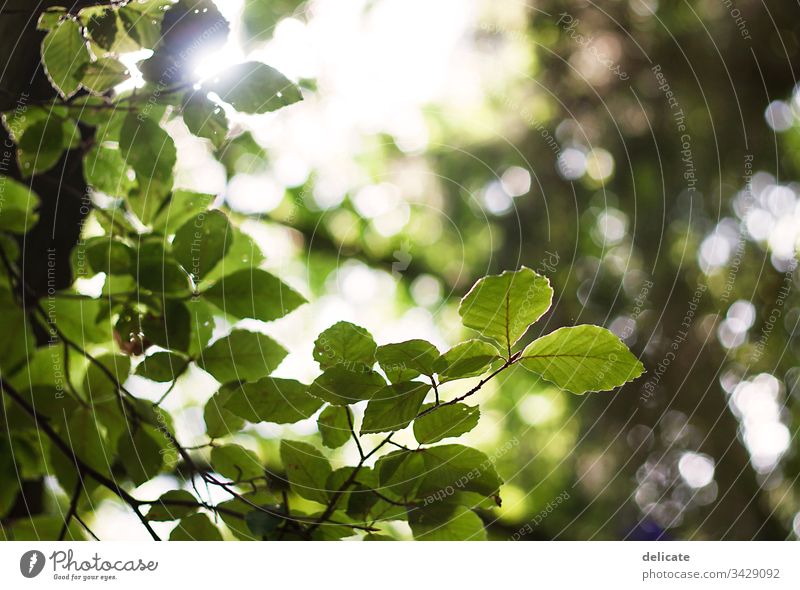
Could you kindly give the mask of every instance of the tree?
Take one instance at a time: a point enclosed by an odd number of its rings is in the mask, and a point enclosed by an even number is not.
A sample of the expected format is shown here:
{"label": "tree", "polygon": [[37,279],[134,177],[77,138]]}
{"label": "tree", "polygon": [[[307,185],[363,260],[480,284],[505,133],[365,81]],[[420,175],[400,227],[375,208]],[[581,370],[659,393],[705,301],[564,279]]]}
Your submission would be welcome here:
{"label": "tree", "polygon": [[[210,0],[149,1],[10,8],[13,25],[29,23],[8,62],[15,75],[2,77],[3,123],[9,149],[0,175],[0,295],[4,300],[3,328],[16,336],[0,347],[0,382],[3,416],[0,511],[5,539],[65,539],[94,534],[81,515],[94,499],[112,497],[133,512],[153,539],[159,538],[151,523],[177,520],[169,539],[221,539],[220,520],[234,537],[249,539],[338,539],[356,534],[379,540],[385,521],[408,520],[416,539],[482,539],[485,525],[473,509],[499,502],[502,484],[491,456],[451,441],[477,426],[481,409],[468,403],[490,379],[522,369],[575,394],[611,390],[639,376],[644,368],[613,333],[592,325],[564,327],[522,346],[527,329],[550,308],[553,292],[547,278],[528,268],[482,278],[462,299],[458,314],[476,336],[443,352],[421,339],[378,345],[364,328],[339,321],[320,334],[312,351],[322,373],[312,384],[271,376],[288,352],[268,334],[230,326],[243,319],[271,323],[307,302],[304,296],[261,267],[263,253],[217,197],[173,188],[176,146],[165,125],[180,118],[192,134],[211,142],[221,162],[253,144],[229,127],[227,113],[264,114],[303,100],[301,88],[267,63],[242,62],[209,79],[197,79],[189,66],[193,57],[224,43],[230,26]],[[304,441],[282,440],[278,449],[281,468],[228,439],[248,424],[296,422],[316,415],[322,447],[333,449],[353,440],[360,456],[356,464],[334,469],[322,448]],[[160,406],[184,374],[203,369],[219,386],[203,409],[207,443],[189,448],[177,439],[172,416]],[[142,47],[153,53],[139,64],[145,86],[122,92],[114,90],[131,75],[118,56]],[[132,490],[164,473],[176,474],[175,488],[156,498],[142,498]],[[163,396],[154,403],[137,396],[124,384],[131,375],[166,386]],[[58,510],[44,509],[42,477],[54,474],[66,500]],[[222,489],[231,499],[213,504],[202,499],[197,483]],[[443,383],[472,379],[460,394],[444,399],[439,388]],[[392,441],[396,432],[411,427],[419,446],[411,449]],[[80,282],[89,279],[102,286],[99,293],[87,295]],[[351,407],[366,404],[360,426]]]}

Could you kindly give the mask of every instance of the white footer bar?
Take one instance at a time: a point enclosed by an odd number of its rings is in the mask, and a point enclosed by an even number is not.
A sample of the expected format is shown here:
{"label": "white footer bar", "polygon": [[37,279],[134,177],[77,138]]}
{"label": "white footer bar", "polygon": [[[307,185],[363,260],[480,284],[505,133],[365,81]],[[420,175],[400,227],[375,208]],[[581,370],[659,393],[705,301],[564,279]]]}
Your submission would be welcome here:
{"label": "white footer bar", "polygon": [[175,588],[197,590],[241,587],[294,588],[357,589],[367,587],[384,590],[426,588],[579,588],[756,588],[760,589],[800,588],[800,545],[789,542],[673,542],[651,543],[571,542],[417,543],[377,542],[373,543],[185,542],[153,543],[112,542],[104,543],[0,542],[0,578],[3,588],[38,588],[91,587],[116,589]]}

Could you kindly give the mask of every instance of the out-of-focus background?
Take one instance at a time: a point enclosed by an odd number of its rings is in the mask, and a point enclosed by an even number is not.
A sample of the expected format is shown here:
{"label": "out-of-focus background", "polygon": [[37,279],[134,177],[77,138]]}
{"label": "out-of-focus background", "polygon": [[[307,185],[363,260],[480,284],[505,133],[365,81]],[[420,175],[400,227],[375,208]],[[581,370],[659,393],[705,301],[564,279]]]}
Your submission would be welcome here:
{"label": "out-of-focus background", "polygon": [[[549,277],[556,292],[554,309],[529,333],[529,339],[563,325],[592,322],[612,329],[644,360],[648,373],[619,391],[581,397],[544,386],[522,369],[483,389],[481,424],[465,440],[493,457],[504,480],[503,506],[486,517],[492,539],[795,539],[800,536],[799,468],[800,384],[796,255],[800,230],[800,90],[795,87],[800,54],[800,10],[794,2],[626,0],[599,3],[502,0],[330,0],[258,2],[218,1],[234,32],[226,48],[197,58],[196,71],[204,76],[246,58],[264,60],[303,85],[305,101],[269,116],[233,116],[242,134],[221,163],[176,120],[169,129],[179,148],[177,186],[222,194],[230,207],[253,218],[243,228],[264,247],[270,267],[313,301],[268,329],[291,352],[277,373],[309,381],[319,373],[310,351],[318,332],[342,318],[367,327],[380,344],[422,337],[444,348],[460,339],[457,301],[478,276],[526,265]],[[202,406],[212,390],[198,370],[183,377],[165,404],[177,417],[179,438],[189,444],[203,435]],[[312,419],[288,427],[259,425],[236,441],[276,458],[278,438],[316,435]],[[110,501],[99,508],[92,527],[101,538],[133,538],[145,532]],[[142,486],[150,497],[170,487],[163,476]],[[129,388],[154,398],[161,394],[132,376]],[[349,442],[339,459],[358,459]]]}

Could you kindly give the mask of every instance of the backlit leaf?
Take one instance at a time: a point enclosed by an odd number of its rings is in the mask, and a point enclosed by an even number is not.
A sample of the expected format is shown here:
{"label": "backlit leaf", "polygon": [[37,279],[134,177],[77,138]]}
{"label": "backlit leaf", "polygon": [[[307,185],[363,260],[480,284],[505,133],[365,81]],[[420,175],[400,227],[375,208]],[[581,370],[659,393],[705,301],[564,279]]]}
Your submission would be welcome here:
{"label": "backlit leaf", "polygon": [[199,366],[208,372],[220,382],[225,383],[236,381],[255,381],[270,374],[286,356],[287,351],[270,337],[264,334],[242,330],[235,330],[230,334],[220,339],[203,351],[197,361]]}
{"label": "backlit leaf", "polygon": [[237,318],[252,318],[267,322],[284,316],[306,302],[305,298],[271,274],[259,269],[244,269],[222,278],[204,293],[205,297],[221,310]]}
{"label": "backlit leaf", "polygon": [[578,394],[590,391],[605,391],[610,390],[636,378],[644,372],[643,366],[616,335],[603,328],[589,325],[561,328],[531,343],[525,350],[521,358],[522,365],[559,387]]}
{"label": "backlit leaf", "polygon": [[[446,438],[456,437],[470,431],[477,426],[480,415],[479,407],[474,407],[461,403],[440,406],[436,409],[415,420],[413,429],[415,437],[420,444],[431,444]],[[428,404],[421,409],[423,412],[431,408],[433,404]]]}
{"label": "backlit leaf", "polygon": [[322,332],[315,342],[313,356],[323,370],[336,366],[355,371],[370,370],[375,363],[375,353],[377,346],[369,332],[365,329],[350,323],[341,321],[335,324]]}
{"label": "backlit leaf", "polygon": [[477,331],[484,337],[497,342],[503,351],[509,352],[515,343],[524,335],[528,328],[548,310],[552,301],[553,292],[548,279],[539,275],[531,269],[523,267],[520,271],[512,272],[507,271],[499,275],[488,276],[477,281],[461,302],[459,310],[464,325]]}
{"label": "backlit leaf", "polygon": [[403,342],[384,345],[379,347],[376,355],[381,367],[389,379],[394,383],[411,380],[421,374],[431,376],[436,372],[435,363],[440,354],[434,345],[424,340],[415,339]]}
{"label": "backlit leaf", "polygon": [[277,70],[265,64],[258,62],[245,62],[231,67],[219,75],[204,83],[204,88],[213,92],[239,112],[250,113],[264,113],[276,110],[302,100],[302,96],[298,87]]}

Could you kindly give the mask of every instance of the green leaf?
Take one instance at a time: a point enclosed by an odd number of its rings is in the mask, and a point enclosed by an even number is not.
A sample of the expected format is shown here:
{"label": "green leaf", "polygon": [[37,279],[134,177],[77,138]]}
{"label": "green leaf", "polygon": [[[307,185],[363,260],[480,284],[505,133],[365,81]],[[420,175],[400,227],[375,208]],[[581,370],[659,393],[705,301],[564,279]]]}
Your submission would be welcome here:
{"label": "green leaf", "polygon": [[[366,521],[371,510],[378,500],[378,496],[370,491],[380,488],[377,475],[373,469],[363,466],[358,472],[353,484],[349,489],[346,512],[349,517],[362,522]],[[354,467],[345,467],[335,471],[328,481],[328,487],[335,490],[340,488],[353,471]],[[336,475],[344,471],[345,479],[340,475]]]}
{"label": "green leaf", "polygon": [[436,372],[435,363],[440,354],[434,345],[424,340],[415,339],[403,342],[384,345],[379,347],[376,354],[379,363],[384,372],[392,383],[397,383],[413,379],[421,374],[431,376]]}
{"label": "green leaf", "polygon": [[130,169],[122,156],[122,154],[118,148],[96,143],[85,155],[83,169],[86,182],[96,190],[110,196],[117,197],[128,193],[133,185],[133,181],[128,175]]}
{"label": "green leaf", "polygon": [[166,8],[170,5],[170,0],[138,0],[118,9],[118,13],[122,27],[129,37],[141,47],[150,49],[157,45],[161,37],[161,25]]}
{"label": "green leaf", "polygon": [[157,49],[164,49],[175,56],[188,75],[192,69],[184,64],[220,49],[227,39],[230,28],[229,24],[217,7],[215,0],[179,0],[168,7],[162,25],[162,38]]}
{"label": "green leaf", "polygon": [[[64,525],[64,519],[62,515],[53,516],[40,514],[15,520],[12,525],[3,527],[0,531],[0,541],[34,541],[38,542],[44,539],[57,539]],[[73,518],[67,528],[67,532],[65,536],[65,541],[86,541],[82,528]]]}
{"label": "green leaf", "polygon": [[[134,344],[142,338],[163,348],[187,352],[190,344],[190,333],[192,329],[208,329],[209,337],[213,326],[209,327],[203,325],[205,320],[198,311],[204,302],[190,300],[186,303],[176,300],[166,300],[160,313],[151,312],[143,314],[127,309],[122,312],[116,326],[117,331],[123,340]],[[191,307],[194,313],[190,315],[187,305]]]}
{"label": "green leaf", "polygon": [[319,408],[323,401],[308,394],[308,386],[294,380],[271,378],[265,378],[253,383],[246,383],[232,389],[229,401],[224,405],[226,409],[252,423],[271,422],[279,424],[294,423],[312,416]]}
{"label": "green leaf", "polygon": [[[64,422],[64,416],[70,416],[81,407],[74,397],[64,395],[62,381],[60,389],[54,385],[37,383],[31,385],[24,383],[24,379],[13,379],[22,382],[17,385],[21,397],[30,405],[35,408],[38,414],[57,423]],[[20,407],[11,405],[6,408],[7,414],[5,418],[7,425],[13,430],[30,429],[38,433],[39,427],[36,420],[31,417]],[[21,372],[27,373],[25,366]],[[33,376],[33,381],[41,381]],[[55,370],[62,370],[59,366]]]}
{"label": "green leaf", "polygon": [[174,541],[222,541],[222,536],[219,530],[210,520],[206,514],[194,514],[181,519],[178,525],[173,530],[170,535],[169,540]]}
{"label": "green leaf", "polygon": [[[162,453],[162,447],[146,430],[144,426],[139,426],[133,434],[127,431],[120,436],[117,446],[121,463],[135,485],[139,486],[153,478],[161,471],[164,463],[164,457]],[[156,436],[164,437],[156,432]]]}
{"label": "green leaf", "polygon": [[117,60],[112,58],[100,58],[95,61],[87,64],[83,72],[82,82],[83,86],[96,94],[101,94],[109,90],[128,79],[130,75],[128,68],[123,64]]}
{"label": "green leaf", "polygon": [[425,466],[424,471],[425,475],[419,491],[421,496],[426,496],[438,492],[447,492],[449,488],[459,491],[471,491],[487,496],[491,496],[497,493],[502,482],[494,469],[493,462],[483,453],[475,449],[455,444],[427,448],[422,452]]}
{"label": "green leaf", "polygon": [[207,345],[211,341],[216,325],[215,317],[217,313],[213,305],[200,298],[193,297],[186,304],[186,308],[189,321],[188,339],[186,344],[186,348],[179,350],[185,350],[195,358]]}
{"label": "green leaf", "polygon": [[42,31],[48,31],[56,27],[62,19],[66,17],[67,13],[65,7],[51,7],[43,11],[40,15],[37,24],[37,30]]}
{"label": "green leaf", "polygon": [[383,389],[372,398],[366,408],[361,428],[361,434],[396,431],[407,427],[418,413],[431,385],[417,382],[406,382],[389,386]]}
{"label": "green leaf", "polygon": [[636,378],[644,372],[644,367],[620,340],[617,336],[606,329],[590,325],[561,328],[533,342],[526,348],[521,357],[521,364],[557,386],[577,394],[582,394],[591,391],[605,391],[610,390]]}
{"label": "green leaf", "polygon": [[[324,525],[316,529],[311,535],[311,541],[337,541],[347,537],[352,537],[355,533],[353,529],[343,525],[333,524],[329,522]],[[334,513],[331,518],[338,521],[346,520],[346,516],[341,513]],[[319,518],[322,514],[322,511],[308,515],[313,519]],[[295,540],[301,540],[304,538],[295,534]]]}
{"label": "green leaf", "polygon": [[231,225],[232,243],[225,257],[204,277],[203,284],[216,281],[220,278],[234,273],[241,270],[250,270],[257,269],[265,258],[260,248],[253,238],[234,226]]}
{"label": "green leaf", "polygon": [[138,253],[138,262],[135,275],[140,287],[158,293],[162,293],[166,295],[181,296],[188,295],[191,291],[190,279],[171,254],[165,251],[165,245],[160,239],[145,241],[140,245]]}
{"label": "green leaf", "polygon": [[29,111],[29,116],[14,114],[6,115],[7,125],[17,144],[17,158],[22,175],[27,177],[50,169],[58,163],[66,149],[72,149],[79,146],[81,134],[75,122],[62,116],[63,110],[55,108],[50,112],[38,107],[32,107]]}
{"label": "green leaf", "polygon": [[506,271],[499,275],[488,276],[479,280],[461,301],[459,311],[464,325],[477,331],[484,337],[495,341],[510,355],[511,348],[525,333],[531,324],[538,320],[551,306],[553,292],[548,279],[539,275],[529,268],[524,267],[520,270],[515,272]]}
{"label": "green leaf", "polygon": [[0,198],[2,198],[2,212],[0,216],[0,230],[20,234],[26,233],[30,228],[38,222],[38,214],[34,211],[38,206],[40,201],[38,196],[26,186],[6,176],[0,176]]}
{"label": "green leaf", "polygon": [[190,492],[183,490],[170,490],[162,495],[157,502],[152,504],[147,514],[147,519],[153,521],[168,521],[180,519],[196,512],[199,507],[199,502]]}
{"label": "green leaf", "polygon": [[71,146],[80,134],[75,124],[58,116],[54,115],[37,121],[24,128],[19,137],[17,155],[21,171],[25,177],[49,170],[58,163],[65,149]]}
{"label": "green leaf", "polygon": [[[63,388],[64,384],[63,374],[65,370],[64,355],[63,347],[45,346],[37,348],[31,346],[28,350],[27,362],[23,363],[17,371],[9,379],[11,385],[19,390],[28,389],[38,386],[57,388]],[[64,395],[61,400],[68,399]],[[15,351],[15,355],[20,354]]]}
{"label": "green leaf", "polygon": [[227,215],[218,210],[202,212],[187,221],[177,231],[172,244],[172,253],[184,269],[192,275],[196,283],[203,279],[223,258],[231,246],[233,236]]}
{"label": "green leaf", "polygon": [[204,83],[204,88],[215,93],[224,101],[228,103],[239,112],[250,113],[264,113],[276,110],[302,100],[302,96],[298,87],[277,70],[265,64],[258,62],[246,62],[233,66],[222,74]]}
{"label": "green leaf", "polygon": [[[113,455],[105,431],[92,409],[81,407],[73,412],[68,417],[60,416],[54,422],[58,423],[61,437],[80,460],[100,473],[109,474],[113,460]],[[55,474],[64,489],[74,489],[77,475],[77,468],[72,454],[67,455],[54,447],[51,453]]]}
{"label": "green leaf", "polygon": [[106,353],[96,357],[95,362],[84,361],[86,369],[81,381],[81,388],[85,395],[85,399],[95,402],[104,398],[115,398],[117,394],[117,383],[123,383],[128,378],[132,361],[127,354]]}
{"label": "green leaf", "polygon": [[69,18],[58,23],[45,37],[42,42],[42,61],[48,76],[52,84],[59,92],[63,98],[70,98],[80,87],[83,71],[89,62],[90,58],[89,52],[79,24],[74,20]]}
{"label": "green leaf", "polygon": [[86,28],[89,35],[92,41],[105,50],[111,50],[114,46],[118,28],[117,13],[109,7],[98,6],[85,8],[79,12],[79,18]]}
{"label": "green leaf", "polygon": [[[440,406],[436,409],[415,420],[413,429],[416,440],[421,444],[431,444],[446,438],[456,437],[472,430],[477,426],[480,415],[479,407],[474,407],[461,403]],[[423,412],[434,405],[428,404],[422,408]]]}
{"label": "green leaf", "polygon": [[171,193],[169,200],[159,212],[153,223],[154,229],[162,231],[166,234],[173,234],[188,221],[194,219],[209,208],[215,199],[214,195],[177,189]]}
{"label": "green leaf", "polygon": [[218,105],[207,98],[203,93],[191,93],[184,101],[182,111],[184,122],[191,133],[199,137],[205,138],[211,141],[215,148],[220,148],[224,144],[228,131],[228,119],[223,109]]}
{"label": "green leaf", "polygon": [[409,513],[409,523],[415,540],[434,541],[486,540],[486,534],[482,520],[472,511],[468,507],[440,502],[414,510]]}
{"label": "green leaf", "polygon": [[[329,476],[326,483],[326,489],[330,490],[332,495],[339,490],[343,490],[337,500],[335,507],[337,511],[343,509],[349,502],[356,480],[351,481],[345,490],[344,485],[349,481],[356,468],[351,466],[346,466],[334,470]],[[359,468],[359,474],[362,472]]]}
{"label": "green leaf", "polygon": [[328,461],[316,448],[309,444],[296,441],[282,440],[280,447],[280,454],[287,477],[294,492],[304,498],[324,504],[327,503],[329,495],[325,485],[332,470]]}
{"label": "green leaf", "polygon": [[162,383],[174,381],[186,368],[188,361],[182,357],[167,351],[159,351],[147,356],[136,368],[135,374],[151,381]]}
{"label": "green leaf", "polygon": [[377,346],[369,332],[365,329],[348,322],[341,321],[333,325],[321,333],[315,342],[313,356],[323,370],[337,366],[353,371],[359,371],[370,370],[375,362],[375,354]]}
{"label": "green leaf", "polygon": [[416,451],[399,450],[388,454],[382,457],[376,462],[375,469],[382,492],[393,494],[400,498],[414,498],[417,491],[425,476],[425,466],[422,452]]}
{"label": "green leaf", "polygon": [[235,330],[229,335],[218,340],[202,352],[197,362],[199,366],[208,372],[221,383],[226,383],[236,381],[256,381],[268,375],[277,368],[288,352],[270,337],[263,334],[244,330]]}
{"label": "green leaf", "polygon": [[219,161],[224,165],[229,179],[239,173],[253,174],[264,171],[267,165],[267,155],[265,151],[255,140],[250,132],[243,132],[235,137],[225,141],[223,145],[217,150],[216,155]]}
{"label": "green leaf", "polygon": [[[134,169],[142,199],[154,201],[160,204],[162,198],[171,190],[173,182],[173,171],[177,157],[176,147],[171,137],[156,121],[130,112],[125,118],[120,131],[119,143],[123,158]],[[140,206],[135,208],[143,223],[150,223],[150,214],[143,214],[157,208],[151,205],[147,207]]]}
{"label": "green leaf", "polygon": [[205,297],[224,312],[238,318],[251,318],[267,322],[284,316],[306,302],[305,298],[268,272],[258,269],[245,269],[222,278],[204,293]]}
{"label": "green leaf", "polygon": [[84,346],[88,343],[104,343],[113,341],[112,329],[108,321],[101,322],[101,311],[102,302],[98,300],[79,299],[71,297],[55,295],[57,297],[42,299],[42,304],[48,311],[49,317],[55,321],[58,331],[71,340]]}
{"label": "green leaf", "polygon": [[496,348],[488,343],[478,340],[469,340],[455,346],[445,353],[436,361],[434,366],[441,382],[444,382],[476,376],[484,374],[495,362],[501,359]]}
{"label": "green leaf", "polygon": [[221,509],[219,516],[237,538],[244,540],[252,540],[259,537],[254,535],[247,525],[245,519],[248,514],[254,511],[254,506],[268,507],[275,511],[280,511],[276,503],[275,497],[269,493],[261,490],[256,492],[242,493],[239,498],[234,498],[228,501],[216,505]]}
{"label": "green leaf", "polygon": [[331,404],[342,406],[370,399],[381,389],[386,386],[385,380],[377,373],[373,371],[359,372],[353,372],[338,366],[327,370],[314,381],[310,388],[310,394]]}
{"label": "green leaf", "polygon": [[130,246],[110,236],[102,236],[88,239],[85,244],[85,254],[90,266],[94,272],[103,272],[109,274],[127,274],[131,272],[135,254]]}
{"label": "green leaf", "polygon": [[245,45],[249,47],[253,43],[269,41],[272,37],[275,27],[280,20],[291,16],[294,11],[302,4],[304,0],[273,0],[267,3],[260,0],[245,0],[243,13],[241,21]]}
{"label": "green leaf", "polygon": [[235,385],[222,388],[208,400],[204,409],[204,418],[206,425],[206,432],[210,438],[219,438],[233,434],[239,431],[244,425],[244,420],[238,416],[229,411],[225,406],[236,390]]}
{"label": "green leaf", "polygon": [[[348,407],[344,406],[338,406],[328,405],[321,413],[317,420],[318,426],[324,446],[333,449],[337,448],[345,444],[349,440],[351,435],[349,422],[353,420],[352,413]],[[348,419],[348,413],[350,416],[350,421]]]}
{"label": "green leaf", "polygon": [[234,482],[240,482],[252,480],[264,476],[264,469],[255,453],[239,445],[232,444],[213,448],[210,455],[212,467],[216,472]]}
{"label": "green leaf", "polygon": [[[272,538],[280,525],[284,523],[286,519],[272,513],[268,513],[262,510],[253,510],[245,514],[244,519],[248,528],[253,534],[257,538],[264,540]],[[273,510],[277,511],[278,506],[270,506]]]}

